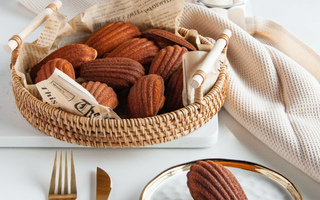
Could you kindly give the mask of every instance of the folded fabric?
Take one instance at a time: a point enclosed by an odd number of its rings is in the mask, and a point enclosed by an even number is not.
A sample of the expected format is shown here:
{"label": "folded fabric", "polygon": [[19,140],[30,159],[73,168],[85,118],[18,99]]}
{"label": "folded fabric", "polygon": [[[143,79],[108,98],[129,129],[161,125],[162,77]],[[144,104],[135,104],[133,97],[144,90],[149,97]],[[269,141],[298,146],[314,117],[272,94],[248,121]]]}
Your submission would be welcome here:
{"label": "folded fabric", "polygon": [[248,20],[247,28],[251,35],[229,20],[224,18],[215,12],[204,7],[193,4],[186,4],[181,21],[181,26],[190,29],[195,29],[203,36],[215,38],[226,28],[230,29],[233,34],[229,44],[227,56],[230,63],[229,72],[229,86],[224,107],[233,117],[255,136],[281,156],[314,179],[320,182],[320,75],[320,57],[308,47],[279,25],[264,19],[258,18]]}

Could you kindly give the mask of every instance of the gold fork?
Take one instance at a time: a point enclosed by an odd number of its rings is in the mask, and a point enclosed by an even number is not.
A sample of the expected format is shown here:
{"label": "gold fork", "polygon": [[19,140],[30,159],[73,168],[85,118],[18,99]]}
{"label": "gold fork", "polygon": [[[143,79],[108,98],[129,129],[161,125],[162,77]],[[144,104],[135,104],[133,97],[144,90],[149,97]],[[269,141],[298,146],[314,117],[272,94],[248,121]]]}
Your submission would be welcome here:
{"label": "gold fork", "polygon": [[[60,159],[58,179],[58,186],[56,186],[57,166],[57,153],[56,151],[55,156],[53,168],[50,185],[48,199],[51,200],[65,199],[66,200],[76,200],[77,196],[76,181],[74,166],[73,156],[73,152],[71,150],[71,161],[70,190],[69,189],[68,173],[67,152],[65,154],[65,158],[64,171],[63,173],[62,166],[62,151],[60,154]],[[64,183],[62,186],[62,179],[64,173]]]}

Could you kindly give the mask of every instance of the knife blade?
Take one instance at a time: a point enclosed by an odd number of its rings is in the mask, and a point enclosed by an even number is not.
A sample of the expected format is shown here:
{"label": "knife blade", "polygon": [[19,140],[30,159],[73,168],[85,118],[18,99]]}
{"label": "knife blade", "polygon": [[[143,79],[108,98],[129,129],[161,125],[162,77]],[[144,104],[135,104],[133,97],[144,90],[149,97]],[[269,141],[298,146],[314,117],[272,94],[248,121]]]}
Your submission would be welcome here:
{"label": "knife blade", "polygon": [[108,200],[112,187],[112,180],[108,174],[103,170],[101,168],[97,167],[96,181],[96,200]]}

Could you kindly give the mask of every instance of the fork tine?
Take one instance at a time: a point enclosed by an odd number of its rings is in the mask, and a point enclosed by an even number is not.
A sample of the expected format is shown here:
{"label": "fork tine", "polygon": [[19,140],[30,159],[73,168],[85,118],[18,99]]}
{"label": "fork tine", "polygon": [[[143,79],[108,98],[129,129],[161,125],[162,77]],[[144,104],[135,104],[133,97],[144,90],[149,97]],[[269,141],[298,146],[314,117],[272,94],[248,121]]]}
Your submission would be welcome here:
{"label": "fork tine", "polygon": [[65,168],[64,172],[65,174],[64,189],[64,194],[68,194],[69,190],[68,192],[68,169],[67,154],[67,150],[65,153]]}
{"label": "fork tine", "polygon": [[75,169],[74,164],[73,153],[71,150],[71,194],[77,194],[76,183]]}
{"label": "fork tine", "polygon": [[60,152],[60,159],[59,170],[58,185],[58,194],[61,194],[62,184],[62,152]]}
{"label": "fork tine", "polygon": [[[48,199],[51,200],[65,199],[66,200],[75,200],[77,196],[76,191],[76,182],[74,165],[73,156],[73,152],[71,152],[71,176],[72,177],[68,177],[68,161],[67,150],[65,153],[65,158],[64,169],[62,165],[63,157],[63,152],[60,153],[60,159],[56,158],[58,157],[58,152],[55,153],[55,157],[53,169],[50,184]],[[60,160],[59,167],[59,172],[57,172],[58,164],[58,160]],[[62,188],[62,183],[63,173],[64,175],[64,183]],[[58,177],[58,184],[56,184],[56,180]],[[69,187],[71,184],[71,191],[69,191]],[[71,178],[71,181],[69,181],[70,179]],[[68,183],[71,182],[70,184]]]}
{"label": "fork tine", "polygon": [[56,150],[55,156],[53,168],[51,178],[49,192],[49,194],[54,194],[55,190],[55,186],[56,174],[57,158],[57,152]]}

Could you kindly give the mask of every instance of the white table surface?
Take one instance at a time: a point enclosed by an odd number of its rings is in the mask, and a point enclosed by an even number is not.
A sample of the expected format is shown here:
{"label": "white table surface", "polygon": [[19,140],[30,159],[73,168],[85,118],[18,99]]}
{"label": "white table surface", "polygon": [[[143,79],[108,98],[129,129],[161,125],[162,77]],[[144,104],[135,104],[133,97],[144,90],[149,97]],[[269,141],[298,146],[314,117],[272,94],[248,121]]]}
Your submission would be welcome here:
{"label": "white table surface", "polygon": [[[223,108],[219,113],[219,136],[217,144],[208,148],[152,149],[148,148],[118,149],[71,148],[74,153],[76,169],[78,192],[78,200],[95,199],[95,177],[96,167],[100,167],[109,173],[113,180],[113,187],[110,200],[118,200],[139,199],[140,194],[146,184],[159,173],[172,166],[197,159],[210,158],[223,158],[245,160],[258,163],[275,170],[287,177],[297,186],[304,199],[316,200],[320,197],[320,184],[282,158],[255,137],[236,121]],[[42,200],[47,198],[49,184],[55,151],[70,150],[70,148],[0,148],[0,199],[23,199]],[[320,6],[320,2],[315,0],[300,1],[284,0],[280,1],[272,0],[250,0],[251,12],[255,15],[270,19],[284,26],[317,52],[320,53],[320,15],[317,10]],[[0,45],[3,46],[10,37],[18,32],[36,16],[15,1],[1,0],[0,12],[1,28],[0,35]],[[12,132],[17,131],[22,132],[38,132],[35,128],[28,124],[20,114],[16,107],[11,89],[1,90],[0,107],[0,131]],[[1,85],[11,85],[9,64],[10,60],[10,55],[0,48],[1,67],[0,76]],[[33,41],[39,34],[38,30],[25,41]]]}

